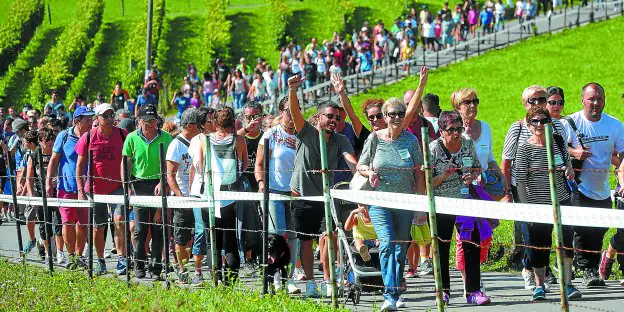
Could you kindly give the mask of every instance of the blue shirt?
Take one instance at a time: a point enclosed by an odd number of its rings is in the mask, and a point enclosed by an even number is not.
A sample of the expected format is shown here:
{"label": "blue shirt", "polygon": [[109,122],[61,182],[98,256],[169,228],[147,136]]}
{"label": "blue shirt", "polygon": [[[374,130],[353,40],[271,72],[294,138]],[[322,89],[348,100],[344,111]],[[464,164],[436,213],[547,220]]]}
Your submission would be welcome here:
{"label": "blue shirt", "polygon": [[16,172],[25,169],[26,165],[26,160],[27,158],[25,156],[26,152],[24,148],[23,147],[22,140],[19,136],[15,135],[14,135],[10,137],[8,145],[9,149],[13,149],[14,146],[16,146],[15,153],[15,168],[13,168],[14,172]]}
{"label": "blue shirt", "polygon": [[78,155],[74,149],[79,139],[80,138],[74,135],[74,126],[60,132],[55,141],[53,147],[53,152],[61,155],[59,162],[59,176],[57,184],[57,189],[70,193],[77,193],[78,190],[76,182],[76,167]]}
{"label": "blue shirt", "polygon": [[174,99],[174,103],[176,104],[178,111],[178,118],[181,118],[182,113],[188,108],[190,107],[190,99],[186,97],[177,97]]}
{"label": "blue shirt", "polygon": [[139,108],[145,105],[151,104],[156,106],[158,104],[155,96],[151,94],[148,94],[146,98],[142,93],[141,95],[139,95],[136,101],[137,108]]}
{"label": "blue shirt", "polygon": [[358,58],[359,56],[360,62],[360,69],[362,72],[365,71],[369,71],[371,68],[371,63],[370,58],[371,60],[371,56],[370,52],[365,52],[367,53],[359,53]]}

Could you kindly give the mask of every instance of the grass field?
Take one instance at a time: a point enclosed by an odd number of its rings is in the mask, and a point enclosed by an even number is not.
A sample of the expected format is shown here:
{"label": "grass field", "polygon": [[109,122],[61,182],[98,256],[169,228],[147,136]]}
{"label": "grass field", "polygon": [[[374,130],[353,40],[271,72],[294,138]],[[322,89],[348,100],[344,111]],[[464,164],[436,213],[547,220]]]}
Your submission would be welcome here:
{"label": "grass field", "polygon": [[91,311],[213,311],[231,312],[253,311],[347,311],[333,309],[330,305],[290,298],[286,293],[264,297],[259,292],[234,290],[229,288],[220,288],[218,292],[213,288],[209,288],[192,291],[175,287],[167,290],[157,285],[135,285],[129,288],[125,283],[115,278],[98,278],[90,281],[85,273],[57,270],[52,278],[47,269],[26,264],[15,264],[0,258],[0,284],[4,290],[0,296],[0,311],[39,311],[62,310]]}
{"label": "grass field", "polygon": [[[425,93],[434,93],[440,95],[442,110],[451,110],[450,95],[452,91],[464,87],[475,88],[481,101],[478,118],[489,123],[493,131],[495,159],[500,162],[503,142],[508,127],[516,120],[524,116],[525,112],[521,103],[521,95],[524,88],[536,84],[545,86],[556,85],[562,87],[566,93],[566,104],[564,113],[569,114],[581,109],[580,92],[582,86],[591,81],[596,81],[602,84],[606,91],[607,102],[605,112],[622,120],[624,112],[624,63],[617,61],[623,57],[624,37],[621,32],[624,27],[624,17],[615,19],[554,35],[544,35],[502,50],[489,52],[480,57],[471,59],[430,73]],[[361,119],[365,117],[359,108],[366,98],[379,98],[402,97],[403,92],[408,89],[416,89],[418,82],[415,76],[401,82],[372,90],[367,94],[353,97],[352,101]],[[494,235],[493,252],[502,246],[509,246],[511,242],[512,222],[503,222]],[[489,269],[508,269],[506,261],[497,261],[490,264]],[[610,239],[612,231],[605,238]]]}

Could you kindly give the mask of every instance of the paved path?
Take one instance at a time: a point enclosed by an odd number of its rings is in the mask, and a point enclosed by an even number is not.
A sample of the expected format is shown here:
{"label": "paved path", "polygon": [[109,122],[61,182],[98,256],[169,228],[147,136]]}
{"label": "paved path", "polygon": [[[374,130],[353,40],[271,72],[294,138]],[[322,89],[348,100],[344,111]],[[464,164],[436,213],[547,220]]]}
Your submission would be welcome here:
{"label": "paved path", "polygon": [[[448,311],[503,311],[507,312],[516,311],[522,312],[533,311],[560,311],[558,287],[548,294],[548,301],[537,303],[530,302],[531,293],[523,289],[523,282],[519,273],[503,273],[493,272],[483,273],[484,284],[488,295],[492,297],[493,304],[489,306],[476,308],[466,304],[461,297],[461,279],[458,271],[452,271],[451,277],[452,296]],[[573,301],[570,305],[572,311],[622,311],[624,306],[624,287],[619,286],[619,281],[607,281],[607,287],[599,289],[589,289],[579,286],[584,296],[581,301]],[[408,290],[404,297],[408,307],[407,311],[427,311],[436,309],[433,293],[434,282],[432,275],[408,279]],[[0,225],[0,256],[10,257],[14,260],[18,257],[15,224],[11,222]],[[370,311],[378,309],[384,299],[380,294],[370,293],[363,293],[359,305],[355,306],[350,301],[344,306],[355,311]],[[257,289],[261,289],[258,279],[245,277],[243,281],[244,287]],[[47,267],[34,251],[26,257],[29,263]],[[116,260],[114,255],[112,259],[107,259],[107,265],[110,272],[114,271]],[[110,237],[107,242],[107,251],[113,246]],[[22,234],[26,243],[26,229],[22,226]],[[303,282],[299,282],[298,286],[304,290],[305,286]],[[316,299],[323,302],[330,303],[328,299]],[[317,280],[321,280],[322,276],[316,275]],[[578,278],[575,285],[580,285]],[[57,265],[56,270],[62,270]],[[341,305],[345,299],[340,299]],[[117,277],[124,280],[126,277]]]}

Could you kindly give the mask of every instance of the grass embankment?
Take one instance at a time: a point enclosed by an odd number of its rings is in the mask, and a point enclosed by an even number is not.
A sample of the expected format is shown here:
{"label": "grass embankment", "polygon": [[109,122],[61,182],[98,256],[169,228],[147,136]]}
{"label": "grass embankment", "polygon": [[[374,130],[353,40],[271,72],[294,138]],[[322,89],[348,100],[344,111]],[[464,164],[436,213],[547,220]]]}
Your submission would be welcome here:
{"label": "grass embankment", "polygon": [[263,297],[259,292],[234,290],[229,288],[190,290],[173,287],[168,290],[160,286],[135,285],[128,288],[124,281],[113,278],[97,278],[92,281],[82,272],[57,270],[51,278],[47,269],[31,265],[15,264],[0,258],[0,284],[3,290],[0,296],[0,311],[47,311],[54,310],[99,311],[228,311],[236,312],[247,311],[338,311],[325,304],[291,298],[285,293]]}
{"label": "grass embankment", "polygon": [[[521,95],[524,88],[536,84],[545,86],[556,85],[562,87],[566,93],[565,115],[581,109],[580,92],[582,86],[591,81],[596,81],[602,84],[606,90],[607,100],[605,112],[622,120],[624,111],[622,95],[624,94],[624,63],[616,61],[623,57],[624,38],[621,34],[624,24],[624,18],[617,18],[554,35],[543,35],[502,50],[489,52],[480,57],[472,59],[431,72],[425,92],[439,94],[443,111],[452,109],[449,98],[451,93],[458,88],[469,87],[475,88],[481,101],[478,118],[489,123],[493,131],[495,159],[500,162],[503,143],[507,129],[516,120],[522,118],[525,112],[521,104]],[[402,97],[403,92],[408,89],[416,89],[418,82],[417,77],[412,77],[400,82],[372,90],[367,94],[353,97],[352,101],[360,118],[365,120],[360,108],[366,98],[379,98]],[[488,264],[489,269],[503,270],[509,268],[507,259],[512,238],[513,226],[511,221],[504,221],[499,228],[495,231],[492,254],[498,253],[500,248],[506,248],[503,259]],[[605,247],[611,236],[612,230],[606,235]]]}

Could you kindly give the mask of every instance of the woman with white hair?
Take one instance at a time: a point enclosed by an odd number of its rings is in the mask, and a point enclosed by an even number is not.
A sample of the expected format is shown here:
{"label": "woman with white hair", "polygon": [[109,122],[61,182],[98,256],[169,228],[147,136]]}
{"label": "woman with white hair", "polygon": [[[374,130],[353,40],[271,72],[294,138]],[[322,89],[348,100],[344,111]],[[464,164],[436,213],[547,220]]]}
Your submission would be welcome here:
{"label": "woman with white hair", "polygon": [[[357,168],[363,176],[368,177],[369,182],[375,191],[424,194],[424,178],[423,173],[420,169],[422,162],[422,156],[420,146],[416,137],[405,130],[405,121],[407,109],[401,100],[392,97],[383,104],[382,111],[387,128],[378,130],[370,135],[366,141]],[[370,206],[369,214],[380,242],[380,264],[385,288],[384,293],[385,300],[382,306],[382,310],[394,310],[405,306],[400,297],[401,293],[400,289],[407,248],[407,243],[396,243],[395,241],[409,241],[410,230],[413,212],[404,210],[398,210],[377,206]],[[410,170],[396,170],[401,168]]]}

